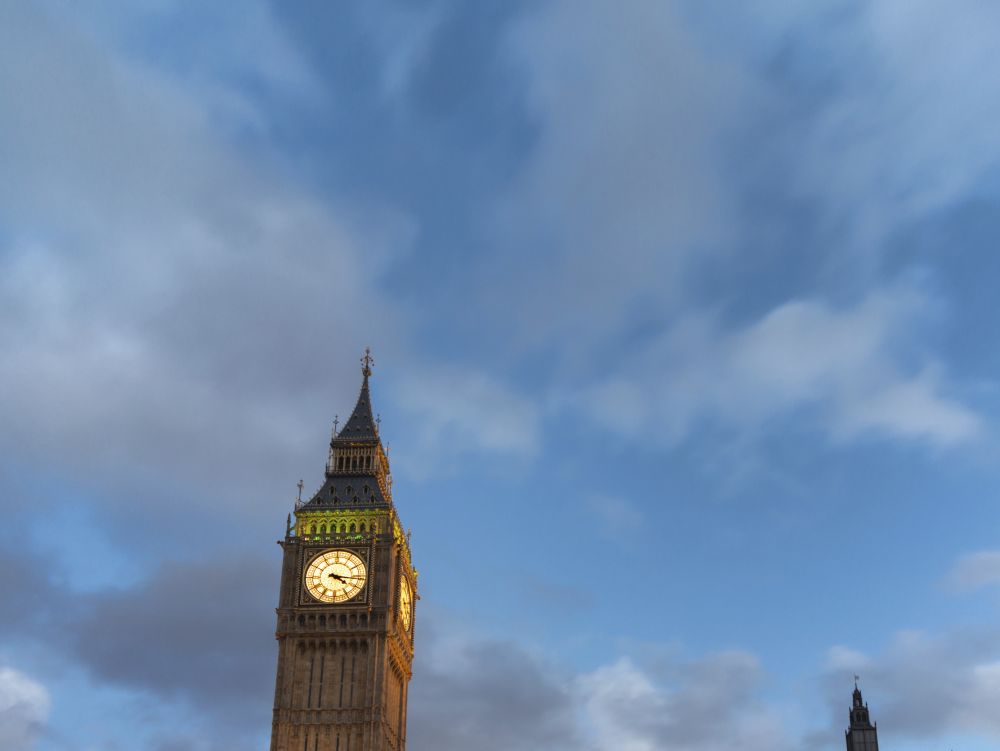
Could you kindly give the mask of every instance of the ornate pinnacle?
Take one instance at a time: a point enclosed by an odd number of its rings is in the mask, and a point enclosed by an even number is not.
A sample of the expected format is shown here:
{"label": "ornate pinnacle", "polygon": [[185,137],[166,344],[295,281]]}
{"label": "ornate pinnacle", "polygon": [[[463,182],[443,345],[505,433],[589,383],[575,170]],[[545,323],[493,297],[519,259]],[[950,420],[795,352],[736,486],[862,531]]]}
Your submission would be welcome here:
{"label": "ornate pinnacle", "polygon": [[374,359],[372,358],[370,348],[366,346],[363,358],[361,360],[363,366],[362,371],[364,377],[370,377],[374,363]]}

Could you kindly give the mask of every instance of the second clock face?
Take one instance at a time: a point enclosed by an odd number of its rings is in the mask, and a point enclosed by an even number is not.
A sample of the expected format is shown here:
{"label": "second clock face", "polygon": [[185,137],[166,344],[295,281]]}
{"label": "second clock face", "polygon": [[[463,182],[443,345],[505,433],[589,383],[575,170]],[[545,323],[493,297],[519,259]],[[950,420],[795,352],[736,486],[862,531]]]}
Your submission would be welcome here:
{"label": "second clock face", "polygon": [[364,562],[353,552],[346,550],[328,550],[314,557],[307,566],[305,574],[305,585],[309,593],[314,599],[328,603],[341,603],[352,599],[363,589],[366,579],[366,568]]}
{"label": "second clock face", "polygon": [[399,598],[399,608],[400,616],[404,630],[408,633],[412,622],[412,590],[408,580],[404,577],[400,579]]}

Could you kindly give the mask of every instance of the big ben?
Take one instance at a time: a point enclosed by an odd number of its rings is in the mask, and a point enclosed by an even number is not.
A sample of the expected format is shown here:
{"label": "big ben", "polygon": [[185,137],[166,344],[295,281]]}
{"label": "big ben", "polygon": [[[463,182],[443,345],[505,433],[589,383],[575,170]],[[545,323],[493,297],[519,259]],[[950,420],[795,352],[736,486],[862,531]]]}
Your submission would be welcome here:
{"label": "big ben", "polygon": [[401,751],[405,748],[407,695],[413,656],[417,575],[411,561],[409,541],[394,506],[389,461],[380,439],[378,421],[374,420],[369,390],[372,360],[367,349],[362,362],[362,385],[354,411],[339,431],[335,422],[323,484],[307,502],[298,501],[286,524],[277,618],[278,661],[270,751]]}

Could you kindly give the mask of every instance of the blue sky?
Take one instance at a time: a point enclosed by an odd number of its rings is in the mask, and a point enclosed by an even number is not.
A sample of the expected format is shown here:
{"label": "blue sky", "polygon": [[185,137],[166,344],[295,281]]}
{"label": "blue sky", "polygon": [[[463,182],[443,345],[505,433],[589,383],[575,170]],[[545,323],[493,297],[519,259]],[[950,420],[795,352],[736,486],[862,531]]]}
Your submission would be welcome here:
{"label": "blue sky", "polygon": [[0,748],[202,751],[264,748],[269,733],[278,546],[299,480],[319,486],[332,419],[353,408],[363,346],[374,348],[373,399],[392,453],[397,507],[412,531],[421,589],[408,741],[418,750],[841,749],[854,672],[859,674],[886,749],[994,749],[1000,737],[1000,510],[996,507],[1000,146],[1000,73],[994,52],[1000,9],[983,2],[817,0],[805,7],[783,2],[558,2],[180,3],[142,2],[6,4],[0,11],[0,498]]}

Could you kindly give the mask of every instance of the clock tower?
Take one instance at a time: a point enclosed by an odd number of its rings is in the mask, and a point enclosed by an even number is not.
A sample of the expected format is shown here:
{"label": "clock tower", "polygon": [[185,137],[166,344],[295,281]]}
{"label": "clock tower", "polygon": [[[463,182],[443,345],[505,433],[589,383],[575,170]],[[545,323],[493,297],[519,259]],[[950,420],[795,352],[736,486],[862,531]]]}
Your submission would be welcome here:
{"label": "clock tower", "polygon": [[278,660],[270,751],[401,751],[405,750],[407,695],[412,663],[417,574],[410,559],[409,534],[404,532],[393,502],[389,461],[380,439],[378,421],[373,418],[369,389],[372,359],[367,349],[362,360],[362,385],[354,411],[339,433],[335,421],[323,484],[307,502],[298,501],[286,525],[277,615]]}

